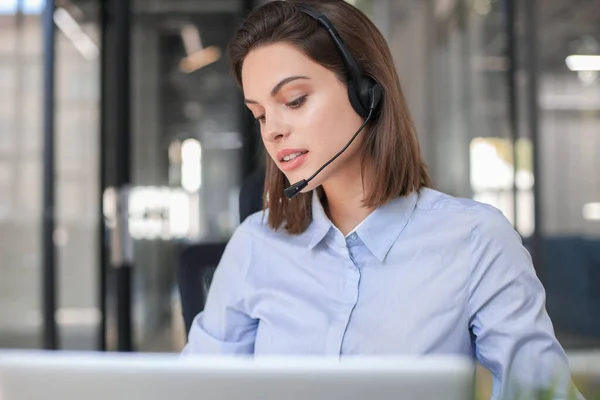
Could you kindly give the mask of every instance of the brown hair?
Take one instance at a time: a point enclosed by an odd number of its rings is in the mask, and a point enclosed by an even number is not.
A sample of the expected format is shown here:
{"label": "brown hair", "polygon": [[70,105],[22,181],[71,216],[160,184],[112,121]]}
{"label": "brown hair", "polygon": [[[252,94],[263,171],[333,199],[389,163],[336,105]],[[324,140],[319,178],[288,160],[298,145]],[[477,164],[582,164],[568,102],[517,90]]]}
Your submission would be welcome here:
{"label": "brown hair", "polygon": [[[372,22],[361,11],[342,0],[317,1],[313,0],[305,1],[289,0],[285,1],[273,1],[255,9],[248,15],[229,45],[229,57],[234,75],[241,87],[241,71],[244,60],[250,51],[258,47],[279,42],[291,44],[313,60],[334,72],[342,82],[347,83],[347,72],[338,50],[326,30],[315,20],[296,9],[293,3],[303,3],[324,14],[330,19],[351,53],[365,72],[379,82],[383,89],[383,94],[378,115],[367,127],[362,149],[363,171],[366,162],[372,163],[373,178],[372,190],[366,195],[364,206],[376,208],[395,198],[406,195],[430,185],[429,177],[422,159],[414,125],[405,101],[391,53],[383,36]],[[285,197],[284,190],[290,183],[267,153],[264,194],[265,206],[269,208],[268,219],[269,226],[276,230],[283,226],[290,233],[296,234],[304,231],[311,222],[311,193],[301,193],[290,201]]]}

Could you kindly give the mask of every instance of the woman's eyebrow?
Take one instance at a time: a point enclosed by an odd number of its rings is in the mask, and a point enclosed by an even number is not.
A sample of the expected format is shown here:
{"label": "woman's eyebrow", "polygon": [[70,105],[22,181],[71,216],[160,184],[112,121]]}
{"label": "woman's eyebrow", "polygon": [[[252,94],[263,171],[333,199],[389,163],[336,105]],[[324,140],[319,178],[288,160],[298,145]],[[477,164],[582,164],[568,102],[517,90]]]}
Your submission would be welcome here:
{"label": "woman's eyebrow", "polygon": [[[271,91],[271,95],[272,97],[276,96],[281,89],[287,84],[293,81],[300,79],[310,79],[309,77],[305,76],[291,76],[281,80],[280,82],[275,85]],[[253,100],[249,99],[244,99],[244,103],[249,104],[257,104],[257,102]]]}

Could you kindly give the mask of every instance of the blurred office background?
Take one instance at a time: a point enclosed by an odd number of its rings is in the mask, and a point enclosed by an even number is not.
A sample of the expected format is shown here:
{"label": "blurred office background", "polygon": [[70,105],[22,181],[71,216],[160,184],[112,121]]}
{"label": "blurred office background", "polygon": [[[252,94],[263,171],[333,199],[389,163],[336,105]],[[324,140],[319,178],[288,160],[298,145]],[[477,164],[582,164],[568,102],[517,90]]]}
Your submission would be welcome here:
{"label": "blurred office background", "polygon": [[[184,248],[224,244],[239,223],[238,193],[244,179],[262,163],[261,144],[253,121],[244,106],[225,59],[225,46],[246,13],[263,0],[55,0],[0,0],[0,348],[43,348],[179,352],[186,339],[176,275]],[[600,52],[600,0],[354,0],[378,26],[392,49],[436,189],[458,196],[474,198],[500,208],[523,237],[547,291],[547,306],[562,344],[568,349],[600,348]]]}

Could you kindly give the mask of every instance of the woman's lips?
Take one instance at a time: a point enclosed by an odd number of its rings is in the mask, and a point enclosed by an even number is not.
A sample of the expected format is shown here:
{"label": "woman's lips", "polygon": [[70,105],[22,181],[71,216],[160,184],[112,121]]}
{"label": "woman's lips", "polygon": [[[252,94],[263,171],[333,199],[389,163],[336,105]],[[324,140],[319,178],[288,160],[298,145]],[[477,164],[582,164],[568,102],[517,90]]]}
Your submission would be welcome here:
{"label": "woman's lips", "polygon": [[[279,164],[282,170],[287,172],[295,169],[299,167],[306,161],[308,154],[308,152],[304,152],[304,153],[296,157],[289,161],[284,161],[282,156],[279,160]],[[295,153],[290,153],[293,154]]]}

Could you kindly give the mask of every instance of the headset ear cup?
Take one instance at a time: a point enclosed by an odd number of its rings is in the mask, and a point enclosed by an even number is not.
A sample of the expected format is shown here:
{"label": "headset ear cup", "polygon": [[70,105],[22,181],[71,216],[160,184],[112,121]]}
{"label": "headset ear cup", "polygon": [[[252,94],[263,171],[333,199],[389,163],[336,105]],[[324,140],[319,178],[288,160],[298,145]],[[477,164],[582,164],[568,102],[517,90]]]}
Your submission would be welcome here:
{"label": "headset ear cup", "polygon": [[373,101],[373,109],[376,110],[381,100],[381,86],[372,77],[365,75],[358,84],[358,87],[350,83],[348,85],[350,101],[357,113],[365,119],[368,115]]}
{"label": "headset ear cup", "polygon": [[369,108],[371,108],[375,111],[378,111],[381,100],[383,94],[381,85],[378,83],[376,83],[371,87],[370,92],[370,103]]}
{"label": "headset ear cup", "polygon": [[372,89],[377,83],[371,78],[367,76],[362,77],[360,83],[360,99],[361,103],[366,110],[369,111],[371,102]]}
{"label": "headset ear cup", "polygon": [[353,81],[348,81],[348,94],[350,102],[353,108],[356,112],[359,115],[363,118],[367,117],[369,111],[367,102],[367,106],[363,105],[361,90]]}

